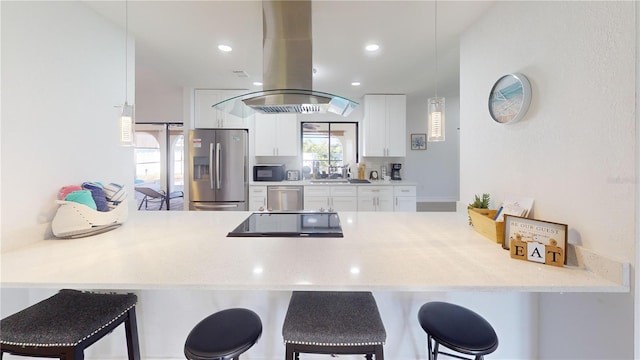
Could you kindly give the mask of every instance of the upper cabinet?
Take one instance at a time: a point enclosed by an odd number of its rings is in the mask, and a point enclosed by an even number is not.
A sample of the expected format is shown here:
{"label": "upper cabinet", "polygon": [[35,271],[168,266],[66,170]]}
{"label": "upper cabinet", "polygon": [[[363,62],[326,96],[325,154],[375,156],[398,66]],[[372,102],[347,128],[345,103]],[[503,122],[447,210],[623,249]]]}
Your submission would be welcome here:
{"label": "upper cabinet", "polygon": [[364,117],[362,122],[363,136],[363,156],[372,157],[404,157],[406,154],[406,95],[365,95],[364,100]]}
{"label": "upper cabinet", "polygon": [[212,108],[212,105],[235,96],[245,94],[248,90],[226,90],[204,89],[196,89],[194,92],[194,128],[198,129],[203,128],[247,128],[247,123],[242,114],[233,114]]}
{"label": "upper cabinet", "polygon": [[298,122],[295,114],[267,114],[255,113],[255,156],[298,156],[299,142]]}

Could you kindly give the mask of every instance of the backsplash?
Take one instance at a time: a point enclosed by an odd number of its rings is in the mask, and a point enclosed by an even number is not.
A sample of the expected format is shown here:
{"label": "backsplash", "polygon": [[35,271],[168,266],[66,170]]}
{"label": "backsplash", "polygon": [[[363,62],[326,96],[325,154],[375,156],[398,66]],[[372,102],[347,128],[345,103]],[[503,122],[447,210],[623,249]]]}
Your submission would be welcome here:
{"label": "backsplash", "polygon": [[[365,173],[365,177],[369,179],[370,172],[374,170],[377,171],[379,176],[382,176],[382,167],[385,166],[387,175],[390,175],[391,168],[390,163],[400,163],[403,167],[400,172],[403,177],[404,163],[404,158],[400,157],[394,157],[396,158],[388,157],[363,157],[361,161],[366,164]],[[356,174],[358,173],[353,171],[358,169],[356,166],[352,167],[352,174]]]}
{"label": "backsplash", "polygon": [[[404,158],[400,157],[362,157],[362,162],[366,163],[365,172],[365,178],[368,179],[371,171],[376,170],[379,176],[382,176],[382,167],[386,165],[386,173],[390,175],[390,163],[399,163],[403,165],[401,172],[402,177],[404,173]],[[301,170],[301,159],[298,157],[255,157],[255,164],[284,164],[286,170]],[[351,173],[354,178],[357,178],[358,170],[357,164],[350,164]]]}

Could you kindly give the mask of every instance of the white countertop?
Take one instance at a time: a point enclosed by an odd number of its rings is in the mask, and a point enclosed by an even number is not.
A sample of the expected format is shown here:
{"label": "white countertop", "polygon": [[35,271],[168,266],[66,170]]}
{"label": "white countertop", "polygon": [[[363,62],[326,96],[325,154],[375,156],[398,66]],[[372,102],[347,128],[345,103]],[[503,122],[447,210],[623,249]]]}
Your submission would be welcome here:
{"label": "white countertop", "polygon": [[286,180],[279,182],[255,181],[251,181],[248,185],[255,186],[289,186],[293,185],[304,186],[325,186],[329,185],[358,186],[370,186],[374,185],[393,186],[416,186],[418,183],[404,180],[391,180],[387,181],[381,180],[372,180],[368,183],[356,183],[338,182],[329,180],[324,182],[320,178],[315,183],[310,180],[306,180],[290,181]]}
{"label": "white countertop", "polygon": [[166,289],[187,288],[210,289],[293,290],[303,289],[324,290],[463,291],[589,292],[628,292],[629,265],[609,261],[604,270],[588,261],[578,266],[558,267],[511,259],[509,253],[496,244],[478,234],[468,225],[465,213],[401,213],[345,212],[339,214],[345,238],[227,238],[226,234],[249,216],[249,212],[189,212],[147,211],[131,213],[128,221],[121,227],[106,233],[85,238],[45,240],[1,254],[1,279],[3,287],[81,288],[102,289]]}

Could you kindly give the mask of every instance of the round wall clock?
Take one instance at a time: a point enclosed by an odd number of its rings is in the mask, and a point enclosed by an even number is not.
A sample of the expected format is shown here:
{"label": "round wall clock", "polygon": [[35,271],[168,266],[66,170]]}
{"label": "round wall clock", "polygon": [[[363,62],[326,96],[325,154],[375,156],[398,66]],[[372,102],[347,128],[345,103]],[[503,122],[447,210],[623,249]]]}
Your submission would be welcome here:
{"label": "round wall clock", "polygon": [[528,110],[531,100],[531,87],[527,77],[520,73],[514,73],[503,76],[495,82],[491,90],[489,97],[488,106],[489,112],[493,120],[501,124],[509,124],[514,123],[522,119]]}

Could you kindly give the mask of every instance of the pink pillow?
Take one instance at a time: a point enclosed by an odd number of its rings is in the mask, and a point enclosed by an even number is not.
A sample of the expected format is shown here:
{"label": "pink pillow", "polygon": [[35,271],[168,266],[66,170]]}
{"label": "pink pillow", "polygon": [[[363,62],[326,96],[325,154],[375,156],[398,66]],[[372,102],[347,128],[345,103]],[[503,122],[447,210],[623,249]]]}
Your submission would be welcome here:
{"label": "pink pillow", "polygon": [[70,186],[65,186],[61,188],[58,194],[58,200],[64,200],[68,194],[74,191],[76,191],[83,190],[81,186],[77,185],[68,185]]}

